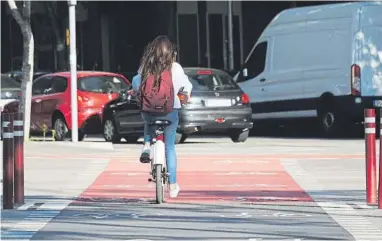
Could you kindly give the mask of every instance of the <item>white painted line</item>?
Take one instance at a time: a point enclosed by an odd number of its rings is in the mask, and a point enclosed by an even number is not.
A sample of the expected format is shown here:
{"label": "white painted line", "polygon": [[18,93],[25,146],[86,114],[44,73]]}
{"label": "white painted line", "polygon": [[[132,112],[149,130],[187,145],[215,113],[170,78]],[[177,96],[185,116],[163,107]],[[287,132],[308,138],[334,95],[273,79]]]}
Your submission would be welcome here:
{"label": "white painted line", "polygon": [[[229,184],[225,185],[216,185],[216,187],[224,188],[228,188],[232,187],[234,188],[251,187],[281,187],[285,187],[288,185],[278,184]],[[188,187],[188,185],[185,186]]]}
{"label": "white painted line", "polygon": [[32,211],[32,212],[27,218],[16,224],[11,228],[6,231],[2,231],[1,234],[2,239],[6,238],[17,239],[24,239],[29,240],[41,229],[54,218],[73,201],[69,200],[60,200],[60,202],[47,203],[43,205],[36,210]]}
{"label": "white painted line", "polygon": [[[298,161],[291,159],[281,159],[281,163],[282,163],[287,172],[291,174],[293,178],[310,196],[325,212],[343,228],[354,237],[355,240],[381,240],[382,235],[382,231],[374,226],[367,218],[365,218],[348,204],[343,202],[320,202],[320,199],[323,198],[317,191],[325,191],[325,189],[315,178],[310,175],[308,176],[304,169],[299,165]],[[366,233],[364,227],[368,227],[368,231]]]}
{"label": "white painted line", "polygon": [[224,176],[241,175],[243,176],[248,175],[266,175],[264,176],[273,175],[277,175],[277,173],[273,172],[228,172],[224,173],[215,173],[214,175],[220,176]]}
{"label": "white painted line", "polygon": [[[1,230],[1,239],[24,240],[29,240],[40,230],[44,227],[72,202],[71,197],[66,200],[56,200],[50,201],[46,203],[34,210],[25,218],[21,221],[15,224],[12,224],[11,228],[5,231]],[[106,167],[110,160],[103,158],[103,166],[99,164],[101,164],[101,160],[94,161],[84,170],[82,174],[86,174],[93,173],[94,179],[98,176],[99,173]],[[18,208],[18,210],[26,210],[31,207],[36,203],[41,202],[40,200],[28,200],[24,205]],[[77,179],[72,182],[75,183],[82,182],[83,175],[78,175]],[[75,184],[68,184],[68,187]]]}
{"label": "white painted line", "polygon": [[[67,160],[97,160],[95,161],[101,160],[105,160],[105,157],[60,157],[59,159],[60,161]],[[46,159],[54,159],[58,158],[56,156],[50,157],[45,156],[43,157],[38,157],[34,156],[30,157],[26,156],[25,159],[35,159],[39,160]]]}
{"label": "white painted line", "polygon": [[365,117],[365,121],[363,122],[368,123],[375,123],[376,122],[376,118],[374,117]]}
{"label": "white painted line", "polygon": [[144,175],[149,176],[149,172],[148,171],[146,172],[134,173],[130,173],[126,171],[124,172],[120,171],[122,172],[111,172],[107,174],[112,175],[118,175],[133,176],[140,176]]}
{"label": "white painted line", "polygon": [[241,164],[245,163],[246,164],[262,164],[269,163],[269,161],[265,160],[217,160],[212,162],[215,164],[236,164],[240,163]]}
{"label": "white painted line", "polygon": [[[344,204],[339,205],[338,203],[330,202],[318,202],[317,204],[329,215],[340,225],[345,229],[357,240],[373,239],[376,240],[380,239],[382,237],[382,233],[379,229],[374,227],[368,220],[362,217],[358,217],[359,214],[354,210],[351,206]],[[369,228],[368,232],[364,232],[364,226],[370,227]],[[345,214],[346,218],[344,216]]]}
{"label": "white painted line", "polygon": [[375,128],[365,128],[365,134],[375,134],[376,132]]}
{"label": "white painted line", "polygon": [[34,205],[36,202],[32,201],[26,201],[25,204],[17,208],[17,210],[24,211],[22,210],[26,210]]}

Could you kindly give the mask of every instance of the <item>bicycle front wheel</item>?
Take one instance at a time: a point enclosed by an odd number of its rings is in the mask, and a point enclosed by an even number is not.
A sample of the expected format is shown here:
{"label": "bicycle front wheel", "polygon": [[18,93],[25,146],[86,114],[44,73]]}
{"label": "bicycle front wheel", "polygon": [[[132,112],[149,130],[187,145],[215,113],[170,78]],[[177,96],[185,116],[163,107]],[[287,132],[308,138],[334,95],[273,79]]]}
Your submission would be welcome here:
{"label": "bicycle front wheel", "polygon": [[157,164],[155,167],[156,181],[156,203],[159,204],[163,203],[164,201],[164,188],[163,181],[162,170],[162,166],[161,164]]}

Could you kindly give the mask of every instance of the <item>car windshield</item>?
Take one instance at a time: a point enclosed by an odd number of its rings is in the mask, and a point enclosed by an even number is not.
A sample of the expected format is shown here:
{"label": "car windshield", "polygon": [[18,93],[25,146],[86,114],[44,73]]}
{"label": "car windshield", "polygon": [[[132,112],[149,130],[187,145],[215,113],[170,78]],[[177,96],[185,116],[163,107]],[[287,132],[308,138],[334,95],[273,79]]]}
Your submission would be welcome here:
{"label": "car windshield", "polygon": [[237,87],[232,79],[232,77],[227,74],[223,72],[202,71],[186,71],[187,76],[188,74],[189,79],[193,86],[193,90],[206,91],[225,90],[236,89]]}
{"label": "car windshield", "polygon": [[11,78],[5,75],[1,75],[1,86],[2,90],[4,88],[20,88],[20,83],[19,83],[15,81]]}
{"label": "car windshield", "polygon": [[79,79],[78,85],[78,89],[82,91],[98,93],[110,93],[117,92],[121,90],[127,90],[129,87],[128,83],[126,83],[124,79],[118,76],[93,76],[89,77],[84,77]]}

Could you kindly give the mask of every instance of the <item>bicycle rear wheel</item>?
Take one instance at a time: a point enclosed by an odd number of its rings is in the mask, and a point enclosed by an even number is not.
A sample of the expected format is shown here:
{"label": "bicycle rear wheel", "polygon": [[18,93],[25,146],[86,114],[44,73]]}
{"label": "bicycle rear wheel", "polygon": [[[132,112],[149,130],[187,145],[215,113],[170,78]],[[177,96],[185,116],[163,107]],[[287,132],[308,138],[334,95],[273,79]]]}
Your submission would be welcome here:
{"label": "bicycle rear wheel", "polygon": [[161,164],[157,164],[155,167],[155,171],[156,189],[156,203],[159,204],[163,203],[164,201],[164,188],[162,172],[162,166]]}

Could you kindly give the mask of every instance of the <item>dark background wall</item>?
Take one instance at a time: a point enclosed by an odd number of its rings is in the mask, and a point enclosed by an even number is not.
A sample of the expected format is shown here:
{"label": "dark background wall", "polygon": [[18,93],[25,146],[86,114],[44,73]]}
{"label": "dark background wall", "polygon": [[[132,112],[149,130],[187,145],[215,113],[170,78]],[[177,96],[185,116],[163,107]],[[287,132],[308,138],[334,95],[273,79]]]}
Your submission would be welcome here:
{"label": "dark background wall", "polygon": [[[125,1],[105,1],[103,2],[83,2],[88,12],[87,21],[77,22],[77,37],[78,63],[81,69],[89,70],[93,69],[102,70],[103,66],[101,16],[106,16],[109,20],[109,46],[110,71],[125,72],[136,72],[145,44],[159,34],[169,35],[176,43],[176,2],[150,1]],[[295,6],[301,6],[323,4],[329,2],[302,2],[298,1],[294,3],[286,1],[273,2],[241,1],[241,5],[243,32],[243,54],[245,58],[255,42],[272,18],[282,10]],[[197,30],[195,24],[197,16],[193,15],[182,16],[179,21],[180,42],[187,43],[180,46],[181,61],[185,66],[192,65],[207,66],[206,50],[206,28],[205,23],[206,1],[198,1],[199,25],[200,59],[198,61],[197,48]],[[5,72],[21,68],[22,42],[20,29],[11,15],[7,14],[8,3],[1,0],[1,71]],[[35,68],[54,71],[55,64],[54,37],[49,28],[49,20],[46,13],[32,15],[33,30],[35,35],[36,59]],[[210,39],[211,61],[211,67],[223,68],[223,57],[221,35],[221,30],[224,26],[219,25],[219,16],[210,15],[210,29],[212,38]],[[235,68],[239,67],[241,63],[237,44],[235,44]],[[240,43],[239,28],[234,28],[234,43]],[[62,12],[67,13],[67,4],[62,4]],[[61,26],[61,31],[65,31],[66,26]],[[234,21],[239,21],[238,17],[234,17]]]}

